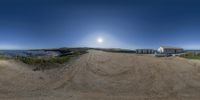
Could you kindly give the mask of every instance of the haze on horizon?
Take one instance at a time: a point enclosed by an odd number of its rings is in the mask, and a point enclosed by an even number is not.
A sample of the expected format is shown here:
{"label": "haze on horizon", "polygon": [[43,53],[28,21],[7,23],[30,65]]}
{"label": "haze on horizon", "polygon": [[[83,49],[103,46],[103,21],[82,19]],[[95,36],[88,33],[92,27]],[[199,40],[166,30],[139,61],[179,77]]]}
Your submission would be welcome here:
{"label": "haze on horizon", "polygon": [[142,48],[157,48],[162,45],[182,47],[186,49],[200,49],[200,1],[196,0],[58,0],[28,0],[0,0],[0,49],[23,49],[46,48],[73,47],[92,47],[115,48],[127,48],[131,49]]}

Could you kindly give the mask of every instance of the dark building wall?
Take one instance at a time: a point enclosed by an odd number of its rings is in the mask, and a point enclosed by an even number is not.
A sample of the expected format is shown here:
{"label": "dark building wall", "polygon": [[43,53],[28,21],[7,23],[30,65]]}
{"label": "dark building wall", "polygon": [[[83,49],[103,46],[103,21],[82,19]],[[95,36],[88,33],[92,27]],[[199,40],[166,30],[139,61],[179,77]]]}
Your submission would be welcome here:
{"label": "dark building wall", "polygon": [[139,54],[151,54],[155,53],[155,50],[151,49],[136,49],[136,53]]}
{"label": "dark building wall", "polygon": [[182,49],[164,49],[164,53],[174,54],[179,53],[183,53],[185,51]]}

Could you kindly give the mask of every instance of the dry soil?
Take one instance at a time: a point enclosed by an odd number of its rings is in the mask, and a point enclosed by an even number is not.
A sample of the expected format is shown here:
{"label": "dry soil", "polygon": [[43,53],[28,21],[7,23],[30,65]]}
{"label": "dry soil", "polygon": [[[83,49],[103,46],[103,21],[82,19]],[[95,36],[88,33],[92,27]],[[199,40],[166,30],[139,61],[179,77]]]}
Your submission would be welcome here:
{"label": "dry soil", "polygon": [[0,100],[200,100],[200,61],[190,60],[177,57],[159,58],[155,57],[152,55],[139,55],[135,54],[115,53],[110,53],[101,51],[89,50],[89,53],[85,54],[78,58],[69,62],[61,67],[43,71],[33,71],[30,66],[18,61],[8,60],[0,60]]}

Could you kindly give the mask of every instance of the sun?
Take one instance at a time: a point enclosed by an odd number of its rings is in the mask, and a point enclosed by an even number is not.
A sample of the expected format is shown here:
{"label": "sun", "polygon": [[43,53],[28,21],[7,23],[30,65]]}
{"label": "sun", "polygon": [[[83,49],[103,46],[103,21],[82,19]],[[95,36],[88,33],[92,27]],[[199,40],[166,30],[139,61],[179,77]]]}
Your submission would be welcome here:
{"label": "sun", "polygon": [[102,38],[97,38],[97,42],[99,43],[103,43],[104,42]]}

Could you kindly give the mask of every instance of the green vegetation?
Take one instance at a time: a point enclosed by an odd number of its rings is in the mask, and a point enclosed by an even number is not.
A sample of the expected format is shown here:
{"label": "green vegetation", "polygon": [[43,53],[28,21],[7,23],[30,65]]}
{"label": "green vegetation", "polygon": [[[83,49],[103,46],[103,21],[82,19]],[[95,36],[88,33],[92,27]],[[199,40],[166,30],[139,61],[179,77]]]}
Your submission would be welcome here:
{"label": "green vegetation", "polygon": [[41,65],[56,64],[62,64],[70,60],[70,58],[74,57],[87,53],[87,49],[77,48],[63,48],[59,49],[49,49],[44,51],[53,51],[60,52],[60,56],[52,57],[41,57],[31,56],[25,57],[21,56],[11,57],[7,57],[3,55],[0,55],[0,59],[13,59],[21,61],[26,64],[33,65]]}
{"label": "green vegetation", "polygon": [[[61,54],[58,56],[33,56],[31,55],[26,57],[22,56],[8,57],[4,55],[0,55],[0,60],[3,59],[3,60],[6,59],[12,59],[17,60],[29,65],[35,65],[31,67],[33,67],[33,71],[40,71],[40,70],[44,71],[44,70],[53,68],[58,67],[57,65],[59,64],[63,64],[69,61],[72,57],[76,57],[83,54],[87,53],[87,50],[89,49],[79,48],[63,48],[61,49],[53,49],[43,50],[46,51],[53,51],[58,52]],[[56,65],[54,65],[55,63]]]}
{"label": "green vegetation", "polygon": [[53,64],[57,63],[58,64],[62,64],[70,60],[70,58],[78,56],[82,54],[86,53],[86,51],[84,52],[80,51],[82,52],[79,51],[74,52],[69,54],[61,53],[61,55],[57,57],[44,58],[30,57],[17,57],[14,59],[19,60],[27,64],[34,65],[42,65]]}
{"label": "green vegetation", "polygon": [[188,53],[180,55],[180,57],[186,58],[189,59],[195,59],[200,60],[200,53],[192,52],[188,52]]}
{"label": "green vegetation", "polygon": [[3,55],[0,55],[0,60],[2,60],[9,59],[9,58]]}
{"label": "green vegetation", "polygon": [[57,64],[62,64],[68,61],[69,61],[70,58],[74,56],[65,56],[63,57],[58,57],[44,58],[27,57],[16,57],[15,60],[17,60],[21,61],[26,64],[33,65],[37,65],[35,66],[34,66],[33,71],[38,71],[42,70],[43,71],[47,69],[55,68],[57,66],[52,66],[50,65]]}
{"label": "green vegetation", "polygon": [[64,56],[66,57],[54,57],[46,59],[40,58],[26,57],[17,57],[16,60],[19,60],[27,64],[34,65],[39,64],[40,65],[51,64],[55,63],[62,64],[68,61],[70,58],[69,56]]}

